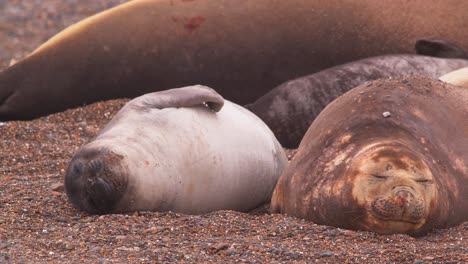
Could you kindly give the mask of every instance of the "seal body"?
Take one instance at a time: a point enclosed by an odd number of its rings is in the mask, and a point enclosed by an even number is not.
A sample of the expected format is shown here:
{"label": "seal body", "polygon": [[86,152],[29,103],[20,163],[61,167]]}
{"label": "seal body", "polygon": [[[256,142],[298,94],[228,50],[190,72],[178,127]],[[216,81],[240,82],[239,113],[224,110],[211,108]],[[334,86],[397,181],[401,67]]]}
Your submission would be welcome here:
{"label": "seal body", "polygon": [[240,104],[250,103],[274,87],[286,81],[333,66],[367,57],[393,53],[409,53],[413,51],[413,44],[418,38],[434,36],[456,42],[464,48],[468,47],[466,10],[468,10],[468,2],[461,0],[437,1],[428,6],[424,0],[369,1],[315,0],[311,1],[295,0],[216,0],[134,0],[88,18],[62,31],[31,53],[28,57],[2,72],[0,76],[0,120],[29,119],[100,100],[123,97],[134,97],[150,92],[200,83],[214,87],[227,99]]}
{"label": "seal body", "polygon": [[453,226],[468,220],[468,119],[468,90],[438,81],[419,77],[407,77],[372,81],[355,88],[330,103],[311,125],[299,147],[297,154],[280,178],[273,194],[271,206],[272,212],[283,213],[311,220],[316,223],[351,229],[366,230],[387,234],[394,233],[404,233],[416,236],[421,235],[434,228],[443,228]]}
{"label": "seal body", "polygon": [[461,86],[467,88],[468,88],[468,67],[464,67],[464,68],[459,69],[445,74],[438,79],[440,80],[454,85]]}
{"label": "seal body", "polygon": [[[247,211],[269,201],[275,184],[287,162],[284,151],[271,132],[263,122],[247,110],[225,100],[213,90],[201,85],[148,94],[137,98],[125,105],[93,141],[81,148],[73,157],[66,172],[65,181],[66,192],[72,204],[81,210],[98,214],[139,210],[168,211],[195,214],[224,209]],[[206,102],[210,107],[201,105]]]}
{"label": "seal body", "polygon": [[258,116],[267,124],[284,147],[297,148],[305,133],[314,119],[331,101],[351,89],[367,81],[388,77],[395,77],[413,75],[427,76],[436,79],[442,75],[457,69],[468,66],[468,60],[439,58],[417,55],[387,55],[368,58],[330,68],[304,77],[289,81],[277,87],[246,107]]}

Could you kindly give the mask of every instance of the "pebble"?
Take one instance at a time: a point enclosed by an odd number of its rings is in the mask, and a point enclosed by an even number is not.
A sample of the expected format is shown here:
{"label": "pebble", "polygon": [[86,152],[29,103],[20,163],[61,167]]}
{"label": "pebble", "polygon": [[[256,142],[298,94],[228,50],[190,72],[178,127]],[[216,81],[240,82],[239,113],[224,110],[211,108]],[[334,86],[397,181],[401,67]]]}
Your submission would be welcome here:
{"label": "pebble", "polygon": [[239,252],[237,251],[239,250],[234,249],[236,248],[230,247],[226,252],[226,253],[228,256],[233,255]]}
{"label": "pebble", "polygon": [[67,219],[62,217],[60,217],[58,218],[57,219],[58,222],[66,223],[67,221]]}
{"label": "pebble", "polygon": [[325,252],[320,253],[320,256],[323,257],[329,257],[333,256],[333,253],[325,251]]}
{"label": "pebble", "polygon": [[301,255],[295,252],[290,251],[288,252],[287,252],[284,254],[292,259],[296,260],[300,258]]}
{"label": "pebble", "polygon": [[64,185],[61,181],[60,183],[56,183],[51,185],[51,187],[50,187],[52,191],[59,192],[63,192],[64,190]]}
{"label": "pebble", "polygon": [[98,246],[93,246],[89,248],[89,251],[97,251],[101,248]]}
{"label": "pebble", "polygon": [[385,112],[384,113],[383,111],[382,116],[386,118],[391,116],[391,113],[387,111]]}
{"label": "pebble", "polygon": [[138,247],[127,247],[123,246],[118,248],[117,249],[119,250],[132,252],[136,252],[140,251],[140,248]]}
{"label": "pebble", "polygon": [[214,249],[214,253],[216,253],[222,250],[228,249],[229,248],[229,244],[225,243],[221,243],[214,245],[212,248]]}

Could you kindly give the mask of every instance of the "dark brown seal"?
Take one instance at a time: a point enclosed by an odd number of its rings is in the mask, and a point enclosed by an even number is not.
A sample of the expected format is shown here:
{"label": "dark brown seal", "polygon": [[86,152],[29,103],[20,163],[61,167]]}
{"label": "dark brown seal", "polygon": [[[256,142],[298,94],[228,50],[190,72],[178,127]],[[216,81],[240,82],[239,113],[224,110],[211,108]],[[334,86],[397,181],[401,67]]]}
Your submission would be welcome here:
{"label": "dark brown seal", "polygon": [[308,130],[293,160],[280,178],[273,195],[271,207],[272,212],[283,213],[311,220],[316,223],[351,229],[368,230],[380,233],[403,233],[418,236],[434,228],[443,228],[453,226],[468,220],[468,119],[468,89],[429,79],[417,77],[404,78],[382,79],[364,84],[348,92],[334,101],[323,110]]}
{"label": "dark brown seal", "polygon": [[368,1],[290,0],[286,1],[274,0],[197,0],[193,1],[173,0],[134,0],[86,19],[64,30],[38,48],[26,58],[0,73],[0,120],[29,119],[99,100],[122,97],[133,97],[146,93],[199,83],[217,88],[224,97],[239,104],[250,103],[280,83],[333,66],[367,57],[395,53],[411,53],[415,40],[425,37],[435,37],[456,42],[466,49],[468,45],[466,10],[468,10],[468,2],[461,0],[436,1],[429,5],[423,0]]}
{"label": "dark brown seal", "polygon": [[[417,55],[387,55],[364,59],[330,68],[304,77],[289,81],[277,87],[246,107],[262,119],[270,128],[283,146],[289,148],[297,148],[304,135],[312,122],[321,111],[333,100],[347,91],[367,81],[388,77],[395,77],[413,75],[425,76],[435,79],[449,72],[468,66],[468,60],[462,59],[451,59],[439,58]],[[444,53],[445,57],[452,54]]]}

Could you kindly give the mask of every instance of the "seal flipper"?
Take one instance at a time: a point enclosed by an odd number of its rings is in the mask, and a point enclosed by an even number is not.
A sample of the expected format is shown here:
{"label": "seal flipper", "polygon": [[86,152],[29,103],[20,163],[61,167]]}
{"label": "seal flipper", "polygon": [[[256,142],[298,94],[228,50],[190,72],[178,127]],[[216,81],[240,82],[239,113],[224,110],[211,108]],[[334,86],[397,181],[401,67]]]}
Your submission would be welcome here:
{"label": "seal flipper", "polygon": [[198,85],[179,88],[177,88],[164,91],[147,94],[139,97],[129,103],[143,105],[143,107],[148,107],[161,109],[171,107],[179,108],[180,107],[189,107],[202,104],[206,104],[210,109],[216,112],[220,111],[224,104],[224,98],[213,89],[206,86]]}
{"label": "seal flipper", "polygon": [[415,49],[417,54],[430,56],[442,58],[460,58],[467,59],[468,56],[464,49],[454,43],[445,40],[435,39],[418,39],[415,44]]}

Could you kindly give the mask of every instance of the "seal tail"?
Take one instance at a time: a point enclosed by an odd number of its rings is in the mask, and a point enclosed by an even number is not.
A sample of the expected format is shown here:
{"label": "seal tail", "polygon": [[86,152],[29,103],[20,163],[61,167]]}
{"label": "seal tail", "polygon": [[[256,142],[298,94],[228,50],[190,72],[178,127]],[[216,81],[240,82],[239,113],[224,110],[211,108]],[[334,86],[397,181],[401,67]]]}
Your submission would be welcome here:
{"label": "seal tail", "polygon": [[129,103],[136,104],[141,104],[145,107],[148,107],[161,109],[171,107],[179,108],[180,107],[189,107],[199,105],[205,105],[213,111],[218,112],[221,110],[224,104],[224,98],[213,89],[209,87],[200,85],[195,85],[181,88],[177,88],[159,92],[156,92],[144,95],[135,99]]}
{"label": "seal tail", "polygon": [[464,49],[456,44],[445,40],[435,39],[418,39],[415,44],[415,50],[417,54],[430,56],[442,58],[455,58],[468,59],[468,56]]}

